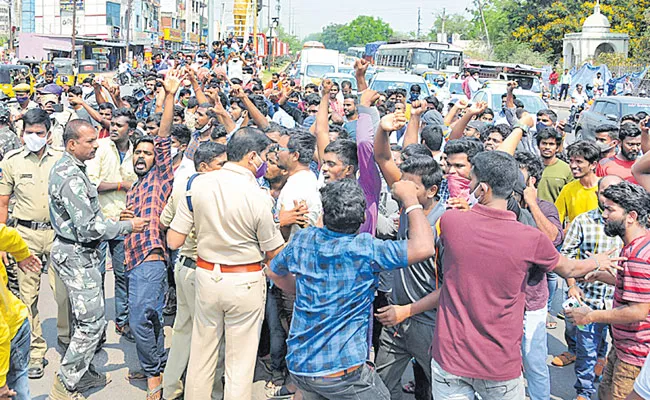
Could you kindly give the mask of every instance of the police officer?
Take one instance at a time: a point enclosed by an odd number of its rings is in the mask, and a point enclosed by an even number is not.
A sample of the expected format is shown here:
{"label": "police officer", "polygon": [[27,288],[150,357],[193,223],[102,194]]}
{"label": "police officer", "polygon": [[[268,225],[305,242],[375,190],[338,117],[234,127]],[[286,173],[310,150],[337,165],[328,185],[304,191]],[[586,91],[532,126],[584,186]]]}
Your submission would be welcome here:
{"label": "police officer", "polygon": [[[32,109],[27,111],[23,117],[25,146],[8,153],[0,164],[2,175],[0,179],[0,223],[6,224],[8,219],[8,208],[10,196],[14,195],[15,201],[12,217],[17,230],[27,243],[31,253],[42,259],[49,259],[54,232],[50,223],[47,190],[49,173],[55,162],[61,158],[62,152],[47,145],[47,140],[50,135],[51,121],[47,113],[39,109]],[[42,333],[37,306],[39,295],[41,271],[35,272],[18,270],[19,297],[28,308],[31,333],[31,351],[28,375],[33,380],[43,377],[47,345]],[[54,293],[58,308],[57,323],[59,341],[65,345],[69,340],[69,304],[64,286],[53,271],[49,276],[50,284]]]}
{"label": "police officer", "polygon": [[21,147],[21,143],[17,135],[11,128],[11,111],[4,103],[0,103],[0,160],[2,160],[7,153]]}
{"label": "police officer", "polygon": [[23,128],[22,118],[27,111],[31,109],[38,108],[38,104],[30,99],[30,84],[22,83],[13,87],[17,104],[17,105],[11,108],[12,118],[16,132],[20,134]]}
{"label": "police officer", "polygon": [[97,130],[85,120],[72,120],[66,126],[63,137],[67,150],[51,170],[49,183],[50,209],[55,236],[52,248],[52,267],[59,275],[67,288],[75,319],[74,332],[50,393],[50,398],[54,400],[73,399],[83,399],[82,391],[95,387],[103,386],[109,382],[109,377],[94,370],[91,363],[95,351],[106,325],[101,274],[99,270],[99,254],[98,247],[101,241],[113,239],[121,235],[144,230],[149,221],[136,217],[129,221],[114,221],[105,219],[101,211],[96,187],[91,183],[85,171],[85,161],[92,159],[97,149]]}
{"label": "police officer", "polygon": [[42,109],[46,111],[49,114],[52,121],[52,145],[56,147],[62,147],[64,146],[62,137],[63,135],[64,128],[68,122],[79,118],[75,111],[69,108],[63,108],[61,101],[62,88],[55,84],[48,84],[40,92],[40,96],[38,101]]}

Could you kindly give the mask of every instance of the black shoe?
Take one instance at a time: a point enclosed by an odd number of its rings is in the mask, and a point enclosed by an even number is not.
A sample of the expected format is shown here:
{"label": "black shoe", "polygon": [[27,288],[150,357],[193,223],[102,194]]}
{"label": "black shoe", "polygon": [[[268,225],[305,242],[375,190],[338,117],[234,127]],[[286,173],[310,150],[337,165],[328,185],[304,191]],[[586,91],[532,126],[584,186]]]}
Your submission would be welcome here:
{"label": "black shoe", "polygon": [[44,358],[40,359],[31,359],[28,366],[28,375],[29,379],[41,379],[44,375],[44,368],[48,365],[48,361]]}
{"label": "black shoe", "polygon": [[165,306],[163,309],[163,315],[167,316],[171,316],[176,314],[177,304],[176,290],[174,287],[170,287],[166,295],[166,299]]}
{"label": "black shoe", "polygon": [[82,377],[77,385],[77,391],[82,392],[93,388],[106,386],[107,384],[111,382],[111,378],[110,374],[104,374],[96,371],[93,365],[91,364],[86,372]]}
{"label": "black shoe", "polygon": [[126,340],[132,343],[135,343],[135,338],[129,325],[127,324],[121,327],[120,326],[116,324],[115,327],[115,332],[119,335],[120,335]]}

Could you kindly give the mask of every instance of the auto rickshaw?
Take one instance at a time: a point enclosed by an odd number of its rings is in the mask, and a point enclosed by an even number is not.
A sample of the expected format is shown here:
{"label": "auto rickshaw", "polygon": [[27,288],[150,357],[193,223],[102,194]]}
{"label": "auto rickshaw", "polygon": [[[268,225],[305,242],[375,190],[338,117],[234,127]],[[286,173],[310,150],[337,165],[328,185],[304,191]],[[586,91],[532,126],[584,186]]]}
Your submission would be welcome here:
{"label": "auto rickshaw", "polygon": [[19,65],[24,65],[29,67],[32,77],[36,78],[44,72],[44,62],[34,59],[19,59],[18,62]]}
{"label": "auto rickshaw", "polygon": [[79,71],[77,77],[77,82],[81,83],[92,74],[92,75],[96,76],[102,72],[98,61],[93,59],[89,59],[80,61],[79,66]]}
{"label": "auto rickshaw", "polygon": [[30,93],[34,93],[34,79],[31,74],[29,66],[24,65],[16,65],[2,64],[0,67],[0,87],[2,92],[11,98],[15,98],[13,87],[21,83],[25,83],[30,85]]}
{"label": "auto rickshaw", "polygon": [[75,61],[70,58],[54,58],[52,61],[55,67],[58,71],[55,83],[61,86],[65,85],[72,86],[76,85],[75,66]]}

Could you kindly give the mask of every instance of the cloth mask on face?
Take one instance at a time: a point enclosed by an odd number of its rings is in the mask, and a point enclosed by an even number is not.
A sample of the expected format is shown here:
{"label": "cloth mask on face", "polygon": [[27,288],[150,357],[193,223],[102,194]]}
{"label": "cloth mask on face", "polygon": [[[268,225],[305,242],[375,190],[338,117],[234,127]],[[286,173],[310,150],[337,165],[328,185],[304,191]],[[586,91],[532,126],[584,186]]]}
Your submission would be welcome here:
{"label": "cloth mask on face", "polygon": [[26,148],[31,152],[35,153],[41,150],[47,143],[47,137],[42,138],[36,134],[25,134],[23,138],[24,139]]}
{"label": "cloth mask on face", "polygon": [[455,198],[461,198],[465,200],[468,200],[470,196],[470,179],[468,179],[458,175],[453,175],[451,174],[447,176],[448,187],[449,189],[450,197]]}

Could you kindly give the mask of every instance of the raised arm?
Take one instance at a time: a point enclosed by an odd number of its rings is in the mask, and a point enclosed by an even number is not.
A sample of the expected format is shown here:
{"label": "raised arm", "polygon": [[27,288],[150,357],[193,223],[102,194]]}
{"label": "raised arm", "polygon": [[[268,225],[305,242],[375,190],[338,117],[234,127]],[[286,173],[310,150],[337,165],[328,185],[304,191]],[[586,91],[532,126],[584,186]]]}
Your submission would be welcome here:
{"label": "raised arm", "polygon": [[232,134],[237,128],[236,123],[233,121],[231,116],[223,106],[220,99],[218,91],[213,91],[211,97],[213,101],[214,107],[210,109],[216,113],[220,121],[224,126],[228,134]]}
{"label": "raised arm", "polygon": [[[510,134],[499,146],[497,150],[505,152],[511,155],[514,155],[518,146],[522,139],[524,134],[524,129],[520,127],[517,127],[512,130]],[[519,124],[523,125],[528,126],[529,130],[534,125],[534,121],[531,115],[526,112],[519,121]]]}
{"label": "raised arm", "polygon": [[510,109],[511,108],[515,108],[513,90],[518,87],[518,83],[516,81],[512,81],[507,83],[506,102],[506,107]]}
{"label": "raised arm", "polygon": [[94,91],[95,99],[97,104],[101,104],[107,102],[107,100],[104,96],[103,92],[102,87],[97,80],[98,79],[94,79],[92,83],[92,84]]}
{"label": "raised arm", "polygon": [[427,110],[427,102],[418,100],[412,103],[411,113],[411,117],[406,131],[404,136],[403,143],[403,147],[406,147],[411,144],[418,144],[418,136],[421,124],[421,117]]}
{"label": "raised arm", "polygon": [[387,114],[381,119],[380,124],[375,135],[374,144],[374,151],[375,159],[388,185],[392,185],[401,179],[402,174],[392,157],[389,140],[389,136],[390,132],[401,129],[406,124],[406,116],[401,112],[391,114]]}
{"label": "raised arm", "polygon": [[269,124],[266,118],[259,110],[244,91],[240,85],[234,85],[231,89],[230,94],[241,99],[245,106],[248,111],[248,113],[251,118],[260,129],[264,130],[268,128]]}
{"label": "raised arm", "polygon": [[162,83],[165,94],[164,101],[164,106],[158,136],[165,138],[170,136],[173,123],[174,109],[175,96],[181,84],[181,78],[183,75],[181,71],[176,69],[173,69],[168,71],[164,80],[158,79],[158,81]]}
{"label": "raised arm", "polygon": [[650,152],[646,152],[642,157],[638,159],[632,167],[632,174],[640,186],[641,185],[646,191],[650,191]]}
{"label": "raised arm", "polygon": [[86,111],[90,116],[92,118],[99,123],[102,127],[106,129],[110,129],[110,122],[104,119],[99,112],[92,107],[88,104],[79,96],[69,93],[68,96],[69,103],[72,105],[81,105]]}
{"label": "raised arm", "polygon": [[190,67],[186,67],[185,70],[187,76],[191,83],[198,103],[200,104],[209,102],[208,98],[203,91],[199,82],[197,78],[196,71]]}
{"label": "raised arm", "polygon": [[467,106],[467,101],[461,99],[456,102],[449,111],[445,117],[443,123],[444,121],[445,126],[451,126],[455,119],[459,111],[466,108]]}
{"label": "raised arm", "polygon": [[330,142],[329,135],[329,94],[333,84],[331,80],[325,79],[322,83],[322,95],[316,117],[314,132],[317,140],[318,162],[321,163],[324,158],[325,149]]}
{"label": "raised arm", "polygon": [[367,60],[361,59],[356,59],[354,66],[355,72],[355,76],[357,81],[358,91],[359,93],[365,91],[368,87],[366,80],[365,75],[370,64]]}
{"label": "raised arm", "polygon": [[463,137],[465,128],[470,121],[473,117],[481,114],[487,107],[487,102],[480,102],[475,104],[474,104],[469,108],[467,109],[465,114],[457,121],[451,129],[449,140],[456,139]]}
{"label": "raised arm", "polygon": [[408,210],[408,220],[409,226],[408,230],[407,251],[408,265],[410,265],[427,260],[435,254],[435,243],[432,228],[417,198],[417,189],[415,184],[410,181],[398,181],[392,185],[392,193],[393,197],[399,200],[405,210]]}

